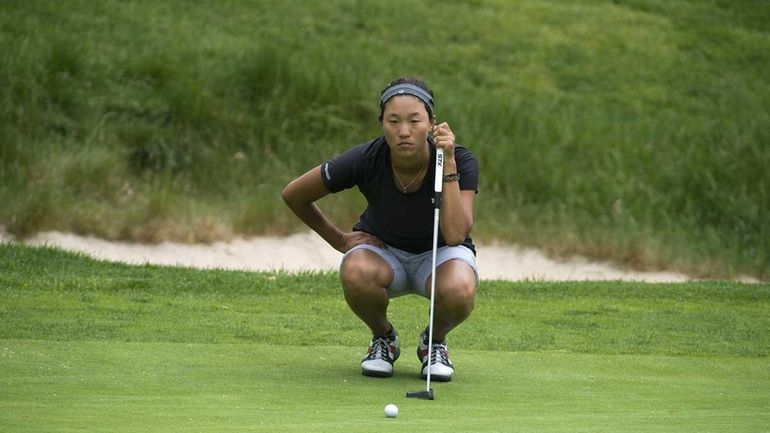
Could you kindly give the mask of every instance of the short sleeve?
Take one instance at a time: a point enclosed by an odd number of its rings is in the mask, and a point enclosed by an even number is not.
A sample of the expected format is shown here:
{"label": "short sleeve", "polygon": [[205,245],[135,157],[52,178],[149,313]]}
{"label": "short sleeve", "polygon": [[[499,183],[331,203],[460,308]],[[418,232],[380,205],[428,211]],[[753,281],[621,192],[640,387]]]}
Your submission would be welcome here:
{"label": "short sleeve", "polygon": [[466,148],[457,146],[455,156],[459,175],[460,173],[459,185],[461,190],[472,190],[478,193],[479,167],[478,161],[471,151]]}
{"label": "short sleeve", "polygon": [[333,193],[354,187],[357,181],[357,173],[364,149],[364,145],[360,145],[350,148],[345,152],[323,163],[321,167],[323,181],[328,190]]}

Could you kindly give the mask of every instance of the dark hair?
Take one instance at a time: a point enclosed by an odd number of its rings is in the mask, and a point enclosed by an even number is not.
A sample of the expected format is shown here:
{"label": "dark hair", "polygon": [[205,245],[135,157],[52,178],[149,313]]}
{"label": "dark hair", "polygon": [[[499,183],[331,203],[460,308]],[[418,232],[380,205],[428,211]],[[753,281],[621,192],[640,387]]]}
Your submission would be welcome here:
{"label": "dark hair", "polygon": [[[404,76],[396,79],[388,83],[382,91],[381,90],[380,96],[384,95],[391,87],[401,84],[410,84],[418,87],[424,90],[429,93],[432,99],[434,97],[433,92],[427,85],[423,80],[418,77],[414,76]],[[382,122],[384,111],[384,103],[381,108],[379,117],[379,121]],[[424,101],[423,103],[425,106],[426,110],[429,115],[433,112],[432,108],[427,105]]]}

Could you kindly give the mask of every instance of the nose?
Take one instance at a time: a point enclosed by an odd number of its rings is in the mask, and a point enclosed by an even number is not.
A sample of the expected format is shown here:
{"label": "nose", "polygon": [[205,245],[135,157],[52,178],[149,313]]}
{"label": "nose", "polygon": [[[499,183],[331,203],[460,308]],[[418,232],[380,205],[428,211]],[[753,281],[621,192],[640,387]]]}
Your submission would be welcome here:
{"label": "nose", "polygon": [[406,122],[403,122],[399,123],[398,131],[398,135],[401,137],[406,137],[410,136],[410,131],[409,124]]}

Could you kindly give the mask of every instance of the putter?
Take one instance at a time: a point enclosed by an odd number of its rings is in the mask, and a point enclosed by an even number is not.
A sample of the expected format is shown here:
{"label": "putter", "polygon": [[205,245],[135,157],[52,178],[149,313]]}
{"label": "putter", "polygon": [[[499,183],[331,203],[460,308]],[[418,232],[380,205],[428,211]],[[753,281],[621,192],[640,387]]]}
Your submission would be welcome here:
{"label": "putter", "polygon": [[439,214],[441,202],[441,197],[443,181],[443,149],[437,147],[436,151],[434,193],[433,203],[434,207],[433,238],[432,253],[432,263],[430,304],[428,340],[428,359],[427,363],[428,369],[426,380],[426,389],[423,391],[417,391],[407,392],[406,397],[430,400],[434,400],[434,392],[431,386],[432,341],[434,314],[434,309],[436,270],[436,260],[438,239],[439,223]]}

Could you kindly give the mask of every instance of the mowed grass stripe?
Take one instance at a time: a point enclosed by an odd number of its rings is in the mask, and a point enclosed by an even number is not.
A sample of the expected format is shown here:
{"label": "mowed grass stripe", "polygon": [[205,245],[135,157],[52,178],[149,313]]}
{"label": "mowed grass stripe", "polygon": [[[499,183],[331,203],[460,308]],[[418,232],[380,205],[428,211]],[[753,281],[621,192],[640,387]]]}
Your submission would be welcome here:
{"label": "mowed grass stripe", "polygon": [[[421,388],[416,359],[409,355],[398,362],[394,379],[381,380],[361,377],[356,359],[360,351],[350,347],[217,344],[94,342],[68,342],[3,340],[0,344],[1,421],[5,431],[121,431],[125,432],[180,431],[315,431],[435,431],[562,431],[749,432],[764,431],[770,426],[769,403],[770,371],[764,358],[601,355],[554,352],[522,353],[459,350],[454,353],[459,374],[452,384],[433,384],[438,399],[432,402],[405,399],[405,391]],[[394,401],[400,408],[399,418],[389,421],[382,416],[383,405]]]}

